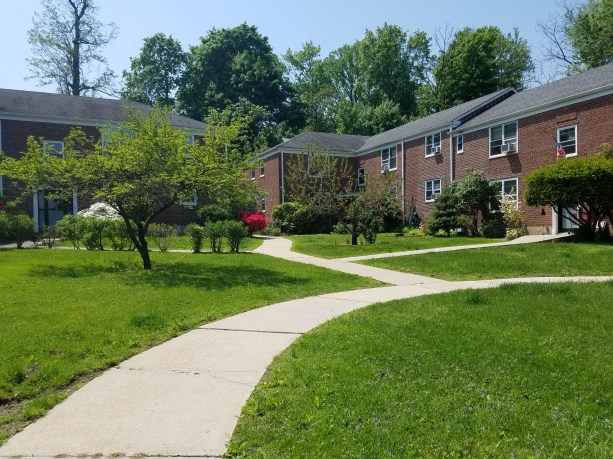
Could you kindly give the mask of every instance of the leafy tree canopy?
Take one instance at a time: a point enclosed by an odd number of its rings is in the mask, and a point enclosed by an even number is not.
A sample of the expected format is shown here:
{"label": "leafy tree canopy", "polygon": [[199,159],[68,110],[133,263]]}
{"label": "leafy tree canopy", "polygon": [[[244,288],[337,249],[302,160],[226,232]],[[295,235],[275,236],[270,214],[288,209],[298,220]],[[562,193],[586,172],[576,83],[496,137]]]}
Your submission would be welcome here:
{"label": "leafy tree canopy", "polygon": [[175,102],[173,97],[180,81],[186,60],[186,55],[183,51],[180,43],[171,36],[167,37],[161,32],[151,37],[144,39],[144,43],[139,56],[131,59],[131,70],[123,72],[124,84],[121,94],[121,98],[140,102],[150,105],[156,105],[173,107]]}
{"label": "leafy tree canopy", "polygon": [[511,86],[519,90],[524,89],[528,77],[535,69],[526,40],[521,38],[517,29],[511,34],[505,35],[496,27],[489,26],[476,29],[467,28],[457,32],[448,49],[441,53],[434,68],[436,109],[442,110]]}
{"label": "leafy tree canopy", "polygon": [[613,61],[613,0],[590,0],[580,5],[565,3],[561,4],[562,13],[558,16],[553,16],[546,22],[539,23],[539,27],[547,39],[546,58],[558,64],[569,74],[600,66]]}
{"label": "leafy tree canopy", "polygon": [[187,64],[177,97],[181,108],[188,116],[197,119],[203,119],[213,110],[222,110],[243,98],[256,105],[263,107],[275,117],[279,116],[288,97],[287,87],[283,65],[272,51],[267,39],[258,32],[257,27],[244,23],[234,28],[226,29],[212,29],[201,41],[199,45],[191,47],[187,57]]}

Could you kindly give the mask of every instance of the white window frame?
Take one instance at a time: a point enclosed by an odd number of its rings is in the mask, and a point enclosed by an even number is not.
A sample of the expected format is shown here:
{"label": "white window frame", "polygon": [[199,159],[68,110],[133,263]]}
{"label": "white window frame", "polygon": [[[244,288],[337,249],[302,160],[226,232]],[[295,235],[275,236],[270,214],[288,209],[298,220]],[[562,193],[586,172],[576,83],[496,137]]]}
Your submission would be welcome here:
{"label": "white window frame", "polygon": [[[424,137],[424,147],[425,157],[431,157],[442,153],[441,147],[442,141],[442,133],[438,132]],[[432,153],[433,147],[438,147],[439,151],[438,153]],[[435,143],[435,136],[438,136],[438,142]]]}
{"label": "white window frame", "polygon": [[366,183],[365,178],[365,169],[364,167],[360,167],[357,171],[357,186],[360,187],[364,187]]}
{"label": "white window frame", "polygon": [[[490,184],[499,184],[500,188],[499,193],[499,200],[501,201],[506,196],[512,196],[514,197],[513,201],[517,207],[519,203],[519,181],[518,177],[514,177],[510,178],[506,178],[494,180],[491,181]],[[505,182],[510,182],[514,182],[513,188],[514,192],[513,194],[509,193],[505,194],[504,189],[505,191]]]}
{"label": "white window frame", "polygon": [[193,200],[187,201],[181,201],[180,204],[186,206],[196,206],[198,202],[197,197],[195,194],[192,199]]}
{"label": "white window frame", "polygon": [[264,177],[265,175],[265,163],[262,161],[260,164],[259,171],[259,175],[260,177]]}
{"label": "white window frame", "polygon": [[464,137],[462,133],[461,135],[457,135],[455,138],[455,144],[456,154],[462,154],[464,151],[463,147],[464,145]]}
{"label": "white window frame", "polygon": [[316,156],[311,152],[307,154],[307,174],[309,177],[316,178],[322,177],[328,174],[328,171],[330,163],[330,154],[326,154],[326,164],[322,164],[322,167],[325,166],[325,168],[318,170],[315,169],[314,160]]}
{"label": "white window frame", "polygon": [[[565,157],[572,157],[577,156],[578,152],[578,144],[577,129],[577,125],[568,125],[570,126],[565,126],[557,128],[557,136],[556,134],[557,142],[564,148],[566,153]],[[566,147],[571,144],[567,141],[561,143],[560,136],[560,132],[566,130],[570,129],[574,129],[574,139],[575,153],[570,153],[566,152]]]}
{"label": "white window frame", "polygon": [[385,148],[380,150],[381,162],[381,172],[397,170],[397,145]]}
{"label": "white window frame", "polygon": [[[440,194],[442,187],[442,183],[441,179],[432,179],[424,181],[424,198],[425,202],[434,202],[436,199],[436,195]],[[430,189],[431,197],[432,198],[428,199],[428,186],[430,183]],[[434,185],[438,182],[438,188]]]}
{"label": "white window frame", "polygon": [[[501,142],[500,147],[509,143],[515,143],[515,152],[511,153],[516,155],[519,151],[519,142],[518,144],[519,133],[518,120],[509,122],[490,127],[489,130],[489,145],[488,150],[489,154],[489,158],[495,158],[507,156],[507,154],[501,152],[501,153],[492,154],[492,131],[495,129],[500,127],[502,131],[502,136],[500,140]],[[515,125],[515,137],[506,136],[506,127],[511,125]],[[496,148],[500,145],[497,145],[493,148]]]}
{"label": "white window frame", "polygon": [[259,205],[259,209],[262,213],[266,213],[266,199],[261,197]]}
{"label": "white window frame", "polygon": [[251,169],[250,172],[250,178],[251,180],[255,180],[256,176],[256,174],[255,169]]}
{"label": "white window frame", "polygon": [[[44,140],[43,143],[43,149],[46,154],[53,154],[54,156],[61,157],[61,159],[65,159],[64,150],[64,141]],[[48,146],[52,146],[53,145],[61,145],[61,151],[60,149],[58,153],[49,153],[48,150]],[[54,151],[58,151],[55,148],[54,149]]]}

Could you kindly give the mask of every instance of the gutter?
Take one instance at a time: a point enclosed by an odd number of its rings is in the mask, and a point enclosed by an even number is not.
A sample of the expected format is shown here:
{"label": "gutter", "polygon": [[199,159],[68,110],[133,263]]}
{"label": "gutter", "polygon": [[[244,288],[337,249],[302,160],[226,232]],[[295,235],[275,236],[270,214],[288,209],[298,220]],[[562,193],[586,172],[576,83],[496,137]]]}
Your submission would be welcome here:
{"label": "gutter", "polygon": [[402,207],[402,226],[404,227],[406,223],[406,212],[405,208],[406,206],[405,187],[405,141],[403,140],[401,144],[402,145],[401,170],[401,185]]}
{"label": "gutter", "polygon": [[280,160],[281,186],[281,203],[285,203],[285,182],[284,161],[284,153],[282,150],[280,153]]}
{"label": "gutter", "polygon": [[454,153],[453,142],[454,138],[453,137],[453,123],[451,123],[449,127],[449,143],[450,165],[450,182],[453,183],[455,182],[454,165]]}

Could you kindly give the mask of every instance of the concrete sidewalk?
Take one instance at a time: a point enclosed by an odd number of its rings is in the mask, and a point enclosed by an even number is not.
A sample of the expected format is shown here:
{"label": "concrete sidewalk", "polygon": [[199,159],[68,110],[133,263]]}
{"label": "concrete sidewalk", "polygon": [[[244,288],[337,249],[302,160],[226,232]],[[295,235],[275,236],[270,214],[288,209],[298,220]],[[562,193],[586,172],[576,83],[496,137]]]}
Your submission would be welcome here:
{"label": "concrete sidewalk", "polygon": [[347,260],[335,259],[324,259],[291,251],[292,241],[284,238],[266,238],[262,245],[253,251],[253,253],[258,253],[297,262],[314,265],[334,270],[366,277],[370,277],[389,284],[398,285],[412,285],[426,283],[439,283],[445,281],[429,277],[405,273],[358,264],[349,263]]}

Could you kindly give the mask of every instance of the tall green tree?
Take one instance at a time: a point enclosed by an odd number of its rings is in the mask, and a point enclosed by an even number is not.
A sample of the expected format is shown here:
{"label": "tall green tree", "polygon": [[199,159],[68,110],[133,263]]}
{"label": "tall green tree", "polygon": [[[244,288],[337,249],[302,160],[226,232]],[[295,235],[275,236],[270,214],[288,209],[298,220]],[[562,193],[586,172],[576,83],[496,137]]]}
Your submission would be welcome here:
{"label": "tall green tree", "polygon": [[442,51],[438,57],[433,71],[435,82],[435,110],[442,110],[508,87],[513,87],[519,90],[523,90],[534,69],[529,47],[525,39],[521,38],[517,29],[511,34],[504,35],[497,27],[489,26],[476,29],[466,28],[456,33],[447,50]]}
{"label": "tall green tree", "polygon": [[65,141],[64,158],[49,154],[44,150],[42,139],[29,138],[27,150],[20,159],[3,158],[0,164],[0,174],[22,181],[24,195],[40,189],[49,190],[47,196],[54,198],[67,198],[72,196],[73,190],[78,190],[80,196],[88,201],[103,201],[113,207],[122,217],[131,240],[141,256],[144,269],[152,269],[146,237],[148,227],[159,214],[170,207],[192,199],[196,195],[208,201],[221,202],[248,193],[251,185],[246,179],[244,171],[246,165],[239,155],[225,147],[232,144],[240,127],[236,123],[229,126],[207,126],[201,141],[188,143],[189,133],[174,129],[171,124],[170,112],[155,108],[146,116],[136,112],[129,112],[129,121],[107,129],[104,147],[99,140],[88,137],[77,127]]}
{"label": "tall green tree", "polygon": [[42,0],[43,11],[34,15],[32,28],[28,32],[28,40],[32,50],[32,57],[28,59],[32,79],[37,79],[40,85],[56,84],[58,93],[76,95],[114,94],[114,72],[108,67],[107,62],[101,52],[117,35],[118,29],[114,23],[102,24],[96,17],[98,9],[93,0]]}
{"label": "tall green tree", "polygon": [[330,132],[336,129],[333,113],[337,100],[336,93],[331,81],[329,72],[324,62],[320,57],[320,47],[309,41],[303,45],[302,49],[294,52],[288,49],[283,56],[292,90],[293,109],[302,113],[302,119],[297,119],[303,123],[298,127],[316,131]]}
{"label": "tall green tree", "polygon": [[546,58],[558,64],[569,74],[600,66],[613,61],[613,0],[591,0],[579,5],[561,4],[562,12],[559,16],[552,16],[548,22],[539,23],[539,27],[547,39]]}
{"label": "tall green tree", "polygon": [[173,107],[175,103],[174,94],[179,84],[186,63],[186,55],[183,51],[180,43],[171,36],[167,37],[162,33],[158,33],[153,36],[145,39],[138,57],[132,58],[130,71],[123,71],[124,86],[121,92],[121,98],[140,102],[150,105]]}
{"label": "tall green tree", "polygon": [[212,109],[221,110],[243,98],[256,105],[263,107],[277,119],[281,118],[283,109],[288,97],[288,90],[283,65],[273,52],[267,38],[261,35],[255,27],[244,23],[236,27],[227,29],[212,29],[201,41],[199,45],[191,47],[187,57],[187,63],[177,96],[180,107],[188,116],[197,119],[204,119]]}
{"label": "tall green tree", "polygon": [[382,27],[377,28],[375,32],[367,30],[361,46],[361,59],[366,79],[368,96],[373,106],[377,106],[386,99],[398,104],[402,114],[410,116],[417,114],[416,92],[418,87],[424,82],[426,69],[422,66],[427,62],[430,51],[429,40],[424,32],[418,32],[410,36],[401,27],[386,24]]}

